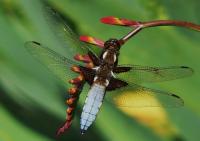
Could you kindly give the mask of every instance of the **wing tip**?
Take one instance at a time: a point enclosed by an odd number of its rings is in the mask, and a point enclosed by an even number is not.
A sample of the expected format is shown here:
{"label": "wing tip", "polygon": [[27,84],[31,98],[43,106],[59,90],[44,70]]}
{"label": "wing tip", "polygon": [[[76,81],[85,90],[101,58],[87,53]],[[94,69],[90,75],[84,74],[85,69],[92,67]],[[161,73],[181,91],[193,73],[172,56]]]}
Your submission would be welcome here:
{"label": "wing tip", "polygon": [[40,45],[42,44],[36,41],[32,41],[30,42],[34,43],[38,45]]}
{"label": "wing tip", "polygon": [[194,73],[194,69],[190,68],[192,67],[185,66],[181,66],[182,69],[186,69],[190,71],[191,73],[188,75],[192,75]]}
{"label": "wing tip", "polygon": [[187,66],[181,66],[181,68],[190,68]]}
{"label": "wing tip", "polygon": [[177,98],[180,99],[182,98],[177,95],[173,94],[172,95],[172,96]]}
{"label": "wing tip", "polygon": [[36,41],[27,41],[24,43],[26,48],[28,44],[32,43],[40,46],[42,44]]}
{"label": "wing tip", "polygon": [[184,105],[184,100],[179,96],[175,94],[171,94],[171,96],[176,97],[174,98],[179,99],[179,105],[178,103],[175,107],[185,106]]}

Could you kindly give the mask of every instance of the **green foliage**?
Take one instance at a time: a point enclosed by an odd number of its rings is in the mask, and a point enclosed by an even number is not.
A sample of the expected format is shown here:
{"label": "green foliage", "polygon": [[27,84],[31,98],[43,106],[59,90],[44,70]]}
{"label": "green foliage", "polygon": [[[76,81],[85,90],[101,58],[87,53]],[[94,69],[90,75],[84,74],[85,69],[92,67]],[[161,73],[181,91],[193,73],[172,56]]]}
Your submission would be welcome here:
{"label": "green foliage", "polygon": [[[0,3],[0,140],[5,141],[38,141],[55,140],[55,133],[57,128],[65,119],[65,114],[66,106],[64,105],[66,96],[66,90],[62,83],[56,79],[48,70],[27,53],[24,47],[26,41],[34,40],[45,44],[64,55],[66,50],[58,46],[58,41],[56,41],[47,27],[41,9],[41,0],[1,0]],[[184,99],[186,105],[182,108],[172,109],[165,109],[169,118],[169,124],[175,128],[174,132],[168,133],[168,137],[157,134],[150,128],[140,123],[136,120],[126,115],[115,107],[105,102],[102,109],[95,123],[89,131],[82,137],[79,132],[79,120],[81,106],[77,111],[77,115],[69,132],[62,136],[59,140],[72,140],[127,141],[139,141],[172,140],[176,138],[181,138],[188,141],[197,141],[200,137],[200,115],[199,102],[200,66],[199,62],[200,56],[200,52],[199,43],[200,33],[186,29],[173,27],[158,27],[156,28],[146,29],[128,42],[121,50],[120,64],[136,64],[152,66],[167,66],[182,65],[189,66],[195,70],[195,74],[191,77],[185,79],[156,84],[151,87],[159,88],[171,91],[177,94]],[[199,1],[195,0],[185,1],[175,0],[154,0],[150,1],[138,0],[131,1],[127,0],[122,1],[118,0],[84,0],[48,0],[47,2],[54,8],[65,16],[73,30],[78,34],[89,35],[106,40],[111,37],[119,38],[128,32],[128,28],[104,25],[99,22],[99,18],[110,15],[142,21],[160,19],[177,19],[200,23],[200,19],[198,14],[200,6]],[[80,99],[83,103],[84,96]]]}

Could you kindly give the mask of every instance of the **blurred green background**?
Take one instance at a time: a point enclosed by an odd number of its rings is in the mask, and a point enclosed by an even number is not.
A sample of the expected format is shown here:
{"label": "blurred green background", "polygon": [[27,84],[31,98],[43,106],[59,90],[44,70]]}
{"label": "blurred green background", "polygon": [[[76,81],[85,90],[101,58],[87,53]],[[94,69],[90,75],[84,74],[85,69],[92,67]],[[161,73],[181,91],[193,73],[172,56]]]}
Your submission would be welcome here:
{"label": "blurred green background", "polygon": [[[0,141],[45,141],[62,140],[113,141],[157,141],[161,140],[180,141],[200,141],[200,101],[199,87],[200,81],[200,66],[199,62],[200,56],[200,33],[191,30],[175,27],[161,27],[146,29],[133,38],[121,49],[120,64],[136,64],[154,66],[165,66],[184,65],[192,67],[196,73],[191,77],[183,79],[151,85],[151,87],[173,92],[183,98],[185,102],[185,106],[180,108],[146,108],[134,109],[130,111],[117,109],[116,107],[105,102],[95,122],[85,135],[81,136],[79,132],[79,123],[81,107],[78,107],[77,114],[72,127],[69,131],[59,138],[55,138],[56,129],[65,121],[65,109],[66,87],[59,81],[47,69],[28,54],[24,47],[24,42],[31,40],[35,40],[50,46],[55,47],[53,49],[59,52],[59,48],[55,40],[50,34],[41,11],[42,0],[0,0]],[[104,25],[99,22],[100,17],[114,15],[112,16],[120,17],[142,21],[161,19],[176,19],[188,21],[200,24],[200,18],[199,13],[200,5],[200,1],[196,0],[185,1],[179,0],[153,0],[149,1],[145,0],[82,0],[47,0],[46,2],[54,8],[66,18],[70,24],[71,28],[78,34],[90,35],[105,40],[111,37],[120,38],[130,30],[127,28]],[[83,95],[81,101],[85,100]]]}

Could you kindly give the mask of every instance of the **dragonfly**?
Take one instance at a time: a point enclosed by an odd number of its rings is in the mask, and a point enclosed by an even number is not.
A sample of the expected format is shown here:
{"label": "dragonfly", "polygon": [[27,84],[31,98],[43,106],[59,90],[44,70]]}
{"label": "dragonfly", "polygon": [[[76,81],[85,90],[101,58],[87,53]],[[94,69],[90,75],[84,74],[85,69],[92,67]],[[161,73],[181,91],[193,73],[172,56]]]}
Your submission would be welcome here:
{"label": "dragonfly", "polygon": [[[24,44],[29,53],[45,65],[62,80],[73,85],[74,86],[68,89],[68,98],[65,100],[68,107],[66,111],[67,115],[66,120],[62,126],[58,129],[57,134],[58,135],[62,134],[71,127],[74,114],[80,96],[86,83],[90,86],[83,108],[80,121],[80,130],[81,134],[85,133],[95,120],[104,99],[108,97],[108,101],[122,107],[151,107],[164,106],[171,107],[183,106],[183,99],[175,94],[145,87],[140,84],[149,83],[167,81],[177,79],[193,75],[193,69],[189,67],[185,66],[156,67],[136,65],[118,65],[118,58],[120,54],[120,48],[131,38],[141,31],[146,28],[160,26],[176,26],[188,28],[193,30],[200,31],[200,26],[190,22],[170,20],[160,20],[145,22],[136,21],[127,19],[110,16],[101,18],[101,22],[105,24],[115,25],[129,27],[131,31],[120,39],[112,38],[106,41],[89,36],[81,36],[78,38],[74,32],[70,28],[65,20],[56,11],[51,8],[45,8],[44,13],[44,17],[49,26],[56,38],[61,44],[62,47],[67,48],[66,57],[36,41],[29,41]],[[135,99],[134,95],[145,99],[145,96],[153,96],[159,100],[159,104],[148,100],[142,103],[137,104],[137,99]],[[94,45],[101,49],[100,53],[95,53],[91,47],[89,47],[86,43]],[[123,94],[123,92],[128,90],[135,91],[130,95]],[[76,78],[72,78],[73,74],[77,74]]]}

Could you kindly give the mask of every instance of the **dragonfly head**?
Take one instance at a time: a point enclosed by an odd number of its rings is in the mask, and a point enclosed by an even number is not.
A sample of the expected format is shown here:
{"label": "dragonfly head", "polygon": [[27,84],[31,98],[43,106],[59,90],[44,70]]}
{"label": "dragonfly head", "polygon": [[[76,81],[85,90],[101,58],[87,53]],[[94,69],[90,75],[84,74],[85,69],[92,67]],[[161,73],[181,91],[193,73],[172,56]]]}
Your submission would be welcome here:
{"label": "dragonfly head", "polygon": [[120,48],[120,44],[118,40],[116,39],[110,39],[108,40],[104,43],[105,50],[106,49],[111,50],[115,52],[118,52]]}

